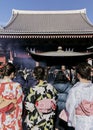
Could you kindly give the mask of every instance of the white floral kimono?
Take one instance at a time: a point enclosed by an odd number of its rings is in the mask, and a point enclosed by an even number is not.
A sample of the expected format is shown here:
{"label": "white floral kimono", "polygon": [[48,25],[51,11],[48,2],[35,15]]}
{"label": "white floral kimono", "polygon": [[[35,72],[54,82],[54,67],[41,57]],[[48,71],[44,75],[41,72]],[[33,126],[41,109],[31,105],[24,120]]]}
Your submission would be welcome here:
{"label": "white floral kimono", "polygon": [[[27,96],[25,101],[25,105],[27,112],[26,118],[25,121],[27,128],[27,130],[53,130],[54,125],[54,121],[55,111],[53,108],[51,111],[46,111],[46,109],[44,110],[42,109],[43,107],[46,108],[44,106],[48,107],[49,104],[46,103],[48,103],[46,99],[54,100],[56,101],[57,96],[57,92],[54,87],[50,84],[49,85],[46,81],[42,81],[42,79],[37,85],[32,88],[30,88],[29,94]],[[28,109],[28,106],[30,106],[30,109]],[[40,107],[39,105],[40,102]],[[40,110],[41,107],[41,111]]]}
{"label": "white floral kimono", "polygon": [[[93,84],[90,82],[87,83],[77,82],[74,86],[69,92],[69,93],[66,103],[66,109],[69,115],[68,121],[68,125],[74,127],[75,129],[76,130],[93,130]],[[87,112],[87,113],[84,112],[88,111]],[[84,104],[85,102],[85,106]],[[84,105],[81,105],[82,104]]]}

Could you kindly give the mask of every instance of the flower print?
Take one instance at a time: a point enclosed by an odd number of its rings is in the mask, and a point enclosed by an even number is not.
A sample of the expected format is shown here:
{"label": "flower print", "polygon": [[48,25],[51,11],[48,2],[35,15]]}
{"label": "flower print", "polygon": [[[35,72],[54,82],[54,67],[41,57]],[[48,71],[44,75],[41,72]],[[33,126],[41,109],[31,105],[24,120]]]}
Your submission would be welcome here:
{"label": "flower print", "polygon": [[45,90],[45,88],[41,87],[37,90],[37,94],[43,94]]}
{"label": "flower print", "polygon": [[47,89],[53,91],[53,85],[52,87],[49,83],[47,86]]}

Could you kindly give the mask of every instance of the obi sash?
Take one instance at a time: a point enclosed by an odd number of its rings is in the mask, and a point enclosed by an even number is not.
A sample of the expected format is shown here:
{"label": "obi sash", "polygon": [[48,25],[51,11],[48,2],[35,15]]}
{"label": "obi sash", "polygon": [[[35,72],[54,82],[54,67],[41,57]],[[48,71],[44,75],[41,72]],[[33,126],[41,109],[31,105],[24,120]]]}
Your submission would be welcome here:
{"label": "obi sash", "polygon": [[1,112],[4,113],[2,112],[8,113],[14,110],[15,108],[15,107],[14,103],[10,103],[10,104],[4,107],[0,108],[0,112]]}
{"label": "obi sash", "polygon": [[76,115],[90,116],[93,115],[93,101],[91,101],[83,100],[78,106],[75,110]]}
{"label": "obi sash", "polygon": [[43,99],[39,101],[35,101],[37,102],[35,104],[36,108],[40,111],[38,112],[47,113],[51,112],[51,111],[56,109],[56,107],[55,100],[51,99]]}
{"label": "obi sash", "polygon": [[16,99],[12,99],[11,101],[11,99],[7,99],[1,96],[0,97],[0,113],[10,113],[11,112],[15,109]]}

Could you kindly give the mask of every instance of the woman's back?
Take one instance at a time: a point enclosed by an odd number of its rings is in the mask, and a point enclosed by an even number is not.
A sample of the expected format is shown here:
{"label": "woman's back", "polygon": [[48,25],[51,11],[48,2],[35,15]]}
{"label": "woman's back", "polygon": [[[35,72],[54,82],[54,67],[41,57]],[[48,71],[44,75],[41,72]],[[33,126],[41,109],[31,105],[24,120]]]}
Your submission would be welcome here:
{"label": "woman's back", "polygon": [[76,66],[76,72],[78,80],[79,80],[73,87],[69,92],[69,93],[66,103],[66,109],[68,113],[69,117],[68,121],[68,125],[74,127],[75,129],[76,130],[92,130],[93,128],[93,92],[92,94],[93,90],[93,85],[90,79],[91,75],[91,65],[89,65],[89,64],[85,62],[86,63],[80,63],[80,64]]}
{"label": "woman's back", "polygon": [[[55,89],[51,84],[47,83],[47,80],[46,82],[44,78],[45,74],[45,71],[43,67],[39,66],[38,66],[34,68],[34,74],[33,72],[35,79],[36,77],[37,83],[35,86],[31,87],[29,92],[27,96],[25,102],[25,106],[27,111],[26,120],[25,118],[26,125],[28,128],[29,129],[36,129],[37,126],[37,129],[43,130],[50,129],[48,130],[53,130],[54,125],[53,121],[54,122],[55,111],[56,107],[56,103],[57,93]],[[32,106],[32,110],[31,107],[29,109],[30,104]]]}
{"label": "woman's back", "polygon": [[[65,75],[62,71],[59,71],[56,76],[55,81],[54,79],[54,84],[53,85],[57,91],[58,98],[57,103],[57,107],[56,118],[55,127],[59,129],[63,129],[61,130],[66,129],[67,129],[67,126],[67,124],[64,125],[64,122],[63,121],[59,119],[59,115],[62,110],[65,109],[66,105],[66,101],[67,99],[68,93],[72,86],[71,84]],[[65,129],[64,127],[65,127],[66,127]]]}
{"label": "woman's back", "polygon": [[58,103],[58,109],[62,110],[63,109],[65,108],[65,104],[67,97],[68,93],[72,86],[71,84],[62,71],[59,71],[54,81],[53,85],[56,89],[58,94],[58,100],[57,105]]}
{"label": "woman's back", "polygon": [[3,79],[0,80],[0,118],[1,116],[0,125],[0,129],[5,130],[5,129],[7,130],[9,129],[14,130],[18,129],[22,130],[22,108],[23,94],[22,89],[20,84],[16,82],[13,82],[12,79],[14,76],[15,70],[15,66],[14,68],[13,64],[8,63],[8,64],[4,66],[3,71]]}

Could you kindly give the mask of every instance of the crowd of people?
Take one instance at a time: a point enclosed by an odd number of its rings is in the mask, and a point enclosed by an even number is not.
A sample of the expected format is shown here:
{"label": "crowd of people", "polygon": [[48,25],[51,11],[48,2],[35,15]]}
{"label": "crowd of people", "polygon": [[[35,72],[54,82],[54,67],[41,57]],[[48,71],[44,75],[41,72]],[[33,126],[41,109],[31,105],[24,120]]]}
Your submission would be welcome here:
{"label": "crowd of people", "polygon": [[[0,125],[0,130],[84,130],[92,130],[93,128],[93,93],[92,95],[93,87],[92,78],[93,74],[93,70],[91,65],[86,62],[85,62],[71,68],[70,69],[63,65],[59,68],[51,67],[36,66],[33,71],[32,69],[27,70],[26,68],[23,70],[16,70],[16,66],[11,63],[8,63],[3,67],[0,70]],[[59,116],[62,111],[63,109],[66,113],[67,120],[63,119]]]}

